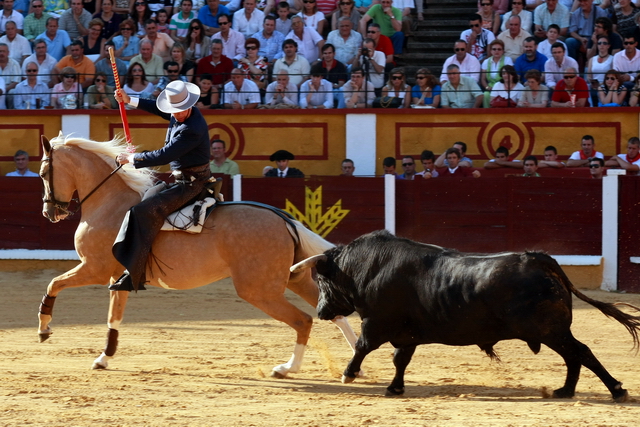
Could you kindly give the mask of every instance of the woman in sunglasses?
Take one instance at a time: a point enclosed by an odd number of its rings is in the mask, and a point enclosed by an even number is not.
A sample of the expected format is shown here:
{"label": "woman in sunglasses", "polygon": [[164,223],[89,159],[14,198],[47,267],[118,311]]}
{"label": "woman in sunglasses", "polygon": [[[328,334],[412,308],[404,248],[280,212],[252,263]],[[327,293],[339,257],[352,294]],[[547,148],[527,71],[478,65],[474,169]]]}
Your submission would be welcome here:
{"label": "woman in sunglasses", "polygon": [[315,30],[322,36],[325,26],[326,22],[325,16],[322,12],[318,11],[316,0],[303,0],[303,10],[296,15],[299,16],[303,19],[305,26],[311,28]]}
{"label": "woman in sunglasses", "polygon": [[481,77],[480,75],[481,86],[484,90],[484,100],[483,104],[484,108],[488,108],[490,101],[490,94],[493,87],[501,79],[500,70],[506,65],[513,65],[513,62],[511,58],[505,55],[504,43],[502,40],[496,39],[489,44],[488,51],[488,57],[482,62],[481,69]]}
{"label": "woman in sunglasses", "polygon": [[94,84],[87,89],[88,103],[90,109],[111,109],[116,108],[117,104],[114,97],[114,87],[107,86],[107,77],[105,72],[97,72],[94,79]]}
{"label": "woman in sunglasses", "polygon": [[81,87],[77,80],[77,73],[75,69],[71,67],[64,67],[61,72],[60,77],[61,82],[55,85],[52,90],[51,99],[51,104],[54,108],[71,109],[75,109],[82,105],[82,98],[83,92]]}
{"label": "woman in sunglasses", "polygon": [[261,90],[265,89],[266,85],[265,77],[268,71],[268,62],[266,58],[262,57],[258,54],[260,46],[260,42],[254,38],[248,38],[245,42],[246,57],[239,60],[238,63],[238,67],[245,72],[246,78],[256,84]]}
{"label": "woman in sunglasses", "polygon": [[331,30],[335,30],[338,29],[338,21],[341,17],[345,16],[349,18],[353,25],[352,29],[353,28],[357,30],[360,21],[362,16],[355,8],[354,0],[340,0],[338,4],[338,8],[332,15],[331,26]]}
{"label": "woman in sunglasses", "polygon": [[139,53],[139,38],[134,35],[135,23],[132,19],[128,19],[120,24],[120,34],[112,38],[115,48],[115,56],[121,59],[128,66],[131,58]]}
{"label": "woman in sunglasses", "polygon": [[603,107],[618,107],[622,106],[627,95],[627,91],[624,85],[619,81],[620,73],[616,70],[612,69],[607,71],[605,75],[603,84],[601,84],[598,90],[598,106]]}
{"label": "woman in sunglasses", "polygon": [[191,21],[185,40],[186,48],[186,58],[193,61],[197,64],[199,60],[210,53],[211,43],[211,38],[205,35],[204,25],[198,18]]}
{"label": "woman in sunglasses", "polygon": [[[494,0],[479,0],[479,9],[478,13],[482,18],[482,28],[486,29],[493,32],[495,35],[499,34],[499,29],[501,20],[499,12],[494,9]],[[501,12],[506,13],[506,5],[505,10]]]}
{"label": "woman in sunglasses", "polygon": [[100,19],[104,25],[102,29],[102,37],[106,40],[110,39],[118,30],[121,23],[123,19],[121,15],[114,12],[113,4],[114,0],[102,0],[101,7],[101,11],[93,15],[93,19]]}
{"label": "woman in sunglasses", "polygon": [[412,89],[412,104],[420,107],[429,106],[434,108],[438,108],[440,104],[440,99],[441,87],[433,74],[426,68],[420,68],[416,73],[416,84]]}
{"label": "woman in sunglasses", "polygon": [[400,106],[397,108],[409,108],[411,100],[411,87],[406,84],[404,70],[401,68],[395,68],[391,70],[389,79],[386,85],[382,88],[381,97],[396,97],[402,99]]}
{"label": "woman in sunglasses", "polygon": [[134,33],[137,37],[141,38],[145,36],[145,29],[144,22],[152,17],[152,11],[149,7],[148,3],[144,0],[134,0],[131,5],[130,16],[136,24],[134,28]]}
{"label": "woman in sunglasses", "polygon": [[599,35],[596,43],[597,51],[597,55],[590,58],[587,64],[586,71],[587,80],[591,85],[592,105],[598,105],[598,90],[600,86],[604,81],[605,73],[609,70],[613,68],[613,55],[609,54],[610,44],[608,37],[604,35]]}

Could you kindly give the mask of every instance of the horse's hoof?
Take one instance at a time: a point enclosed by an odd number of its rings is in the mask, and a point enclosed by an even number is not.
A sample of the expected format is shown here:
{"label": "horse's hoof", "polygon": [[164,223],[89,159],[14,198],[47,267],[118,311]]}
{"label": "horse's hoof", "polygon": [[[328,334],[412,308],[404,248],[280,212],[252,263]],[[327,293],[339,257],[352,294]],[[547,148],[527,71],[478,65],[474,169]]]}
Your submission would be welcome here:
{"label": "horse's hoof", "polygon": [[344,375],[343,375],[341,380],[343,384],[351,383],[354,382],[354,381],[356,377],[351,377]]}
{"label": "horse's hoof", "polygon": [[108,366],[99,362],[94,362],[92,366],[92,369],[95,370],[100,370],[107,369]]}
{"label": "horse's hoof", "polygon": [[390,386],[386,389],[385,393],[385,397],[398,397],[403,395],[405,390],[404,391],[404,387],[400,388],[395,388]]}
{"label": "horse's hoof", "polygon": [[39,342],[41,343],[45,341],[51,336],[52,332],[48,331],[46,332],[42,332],[38,334],[39,338]]}
{"label": "horse's hoof", "polygon": [[629,399],[629,395],[627,391],[627,390],[622,389],[621,391],[624,392],[621,394],[613,397],[615,402],[618,403],[623,403],[628,401]]}
{"label": "horse's hoof", "polygon": [[275,370],[274,369],[271,373],[271,377],[273,378],[280,379],[284,379],[286,378],[286,374],[283,374]]}

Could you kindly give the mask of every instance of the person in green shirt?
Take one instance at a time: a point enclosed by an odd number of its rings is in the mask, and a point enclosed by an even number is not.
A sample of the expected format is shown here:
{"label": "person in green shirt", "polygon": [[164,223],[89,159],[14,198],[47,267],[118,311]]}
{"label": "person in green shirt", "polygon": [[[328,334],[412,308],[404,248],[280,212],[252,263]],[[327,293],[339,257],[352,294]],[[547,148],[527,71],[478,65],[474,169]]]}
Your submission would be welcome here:
{"label": "person in green shirt", "polygon": [[538,165],[538,159],[534,156],[530,155],[525,158],[523,164],[523,168],[525,173],[521,176],[528,177],[540,177],[540,173],[537,173]]}
{"label": "person in green shirt", "polygon": [[221,173],[233,176],[240,173],[238,164],[226,157],[226,142],[220,139],[214,139],[211,144],[211,154],[213,159],[210,163],[210,169],[212,173]]}
{"label": "person in green shirt", "polygon": [[23,24],[23,35],[31,42],[33,42],[37,36],[45,32],[47,19],[51,17],[51,15],[44,11],[43,2],[42,0],[32,0],[31,5],[33,12],[25,17]]}
{"label": "person in green shirt", "polygon": [[359,29],[364,38],[367,37],[366,33],[369,22],[372,20],[380,26],[381,34],[390,38],[392,42],[394,50],[394,54],[398,55],[402,54],[404,39],[404,34],[402,31],[402,10],[398,8],[392,7],[392,0],[381,0],[381,3],[373,5],[367,12],[360,21]]}

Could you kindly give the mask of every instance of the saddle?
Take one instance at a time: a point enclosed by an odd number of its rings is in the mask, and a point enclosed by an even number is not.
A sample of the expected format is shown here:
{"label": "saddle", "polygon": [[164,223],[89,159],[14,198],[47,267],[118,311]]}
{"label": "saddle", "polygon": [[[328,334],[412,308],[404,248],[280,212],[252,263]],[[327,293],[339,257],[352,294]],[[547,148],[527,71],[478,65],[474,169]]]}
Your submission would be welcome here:
{"label": "saddle", "polygon": [[[224,196],[220,191],[222,184],[222,179],[218,179],[211,177],[200,194],[178,210],[172,213],[166,218],[160,231],[183,231],[194,234],[200,233],[207,218],[213,212],[217,202],[224,202]],[[142,200],[147,200],[170,186],[166,183],[161,181],[146,192]]]}

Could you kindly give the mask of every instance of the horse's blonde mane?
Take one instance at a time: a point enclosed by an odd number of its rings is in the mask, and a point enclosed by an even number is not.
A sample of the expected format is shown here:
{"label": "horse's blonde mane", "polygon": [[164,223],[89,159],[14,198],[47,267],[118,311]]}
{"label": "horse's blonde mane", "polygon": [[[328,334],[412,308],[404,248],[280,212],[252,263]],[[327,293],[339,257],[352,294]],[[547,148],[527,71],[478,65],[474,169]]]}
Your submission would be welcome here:
{"label": "horse's blonde mane", "polygon": [[[109,141],[99,142],[71,135],[64,136],[61,131],[58,136],[54,138],[50,141],[52,146],[58,145],[75,146],[86,151],[92,152],[101,158],[111,167],[115,165],[114,160],[117,155],[127,150],[127,145],[125,140],[121,137],[117,137]],[[128,187],[137,192],[142,196],[146,190],[152,186],[155,181],[155,173],[153,170],[146,168],[137,169],[129,164],[122,166],[126,173],[121,173],[120,176],[124,181]]]}

